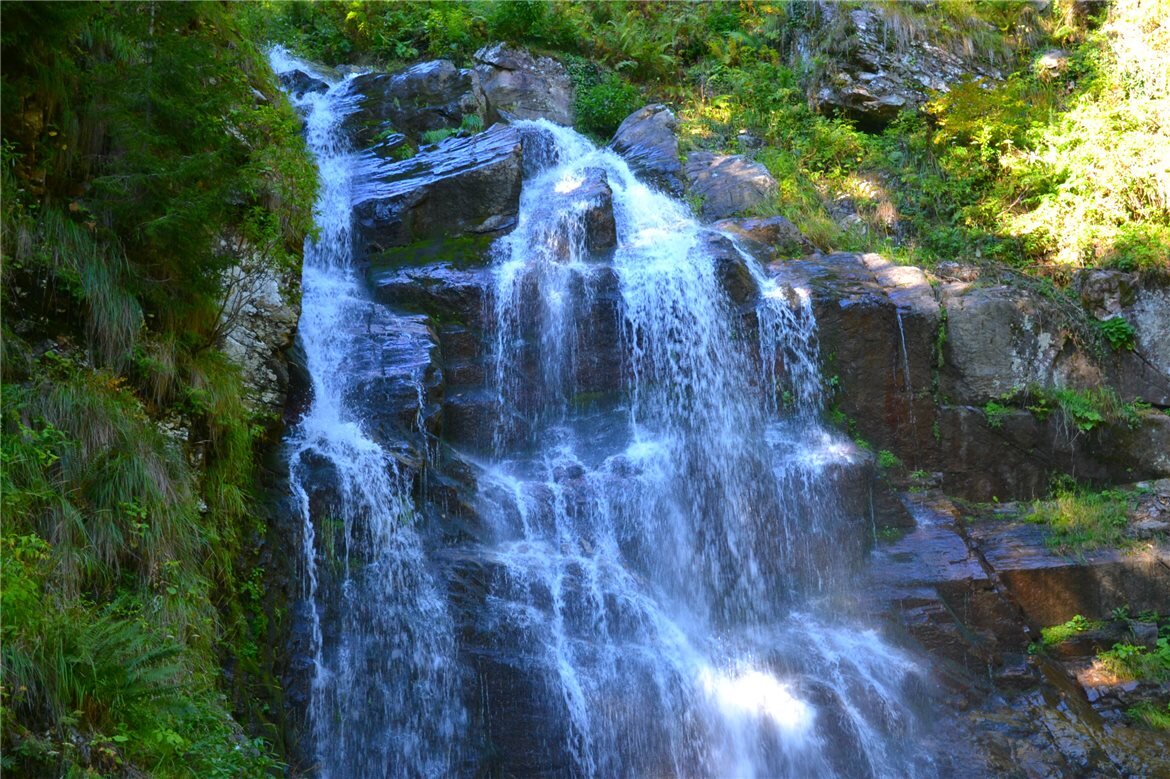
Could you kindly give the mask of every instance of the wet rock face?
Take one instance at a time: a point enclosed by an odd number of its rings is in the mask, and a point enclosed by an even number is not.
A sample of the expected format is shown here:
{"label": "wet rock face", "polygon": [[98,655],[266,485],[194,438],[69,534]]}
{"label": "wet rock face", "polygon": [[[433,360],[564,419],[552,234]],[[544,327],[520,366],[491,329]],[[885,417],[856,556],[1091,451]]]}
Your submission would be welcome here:
{"label": "wet rock face", "polygon": [[572,126],[574,118],[572,81],[563,65],[548,57],[536,57],[525,51],[500,42],[475,53],[475,70],[486,98],[489,122],[500,118],[543,119],[565,126]]}
{"label": "wet rock face", "polygon": [[765,262],[784,258],[804,256],[815,252],[816,248],[808,238],[791,222],[782,215],[759,218],[724,219],[714,223],[712,227],[718,230],[731,233],[751,243],[748,248],[753,250]]}
{"label": "wet rock face", "polygon": [[[944,91],[964,78],[979,77],[998,79],[1002,74],[976,52],[969,56],[958,54],[938,36],[933,41],[927,30],[906,33],[891,16],[898,12],[876,4],[858,8],[819,1],[816,9],[822,20],[817,29],[832,29],[834,40],[849,40],[848,50],[827,56],[830,67],[809,89],[817,106],[824,113],[848,116],[865,129],[880,130],[905,109],[915,109],[924,103],[931,91]],[[817,42],[806,37],[799,51],[818,51]]]}
{"label": "wet rock face", "polygon": [[355,148],[366,148],[372,145],[376,137],[388,130],[396,131],[416,140],[426,131],[460,126],[465,116],[477,116],[482,121],[487,118],[486,101],[476,71],[456,68],[449,60],[434,60],[420,63],[396,74],[374,73],[360,75],[354,78],[351,89],[363,97],[357,111],[346,118],[342,127],[353,136]]}
{"label": "wet rock face", "polygon": [[679,154],[677,136],[678,122],[672,111],[664,105],[652,104],[635,111],[622,122],[609,145],[623,157],[638,176],[649,184],[677,197],[682,197],[684,173]]}
{"label": "wet rock face", "polygon": [[597,168],[588,168],[579,184],[558,194],[548,205],[553,211],[563,214],[565,218],[558,221],[555,234],[548,239],[556,255],[565,260],[569,260],[573,252],[569,245],[574,243],[592,257],[599,258],[612,252],[617,244],[617,235],[613,209],[613,193],[604,170]]}
{"label": "wet rock face", "polygon": [[515,128],[499,125],[467,138],[452,137],[410,159],[392,164],[384,164],[375,171],[362,199],[355,204],[355,225],[357,237],[365,243],[369,251],[378,251],[409,244],[422,240],[469,234],[498,234],[514,226],[518,209],[522,174],[522,146],[520,133]]}
{"label": "wet rock face", "polygon": [[279,74],[278,78],[281,85],[293,96],[299,98],[308,93],[322,93],[328,90],[328,85],[325,81],[321,80],[302,70],[296,69]]}
{"label": "wet rock face", "polygon": [[732,216],[761,204],[777,192],[777,183],[762,164],[751,161],[740,155],[720,155],[709,152],[694,152],[689,155],[685,168],[689,182],[689,193],[701,199],[701,216],[708,221]]}

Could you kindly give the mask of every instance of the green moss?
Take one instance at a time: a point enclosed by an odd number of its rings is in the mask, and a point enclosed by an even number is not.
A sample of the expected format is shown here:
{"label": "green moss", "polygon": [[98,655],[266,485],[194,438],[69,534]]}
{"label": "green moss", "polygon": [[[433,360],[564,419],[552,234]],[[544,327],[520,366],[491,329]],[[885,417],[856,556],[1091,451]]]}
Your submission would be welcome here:
{"label": "green moss", "polygon": [[494,240],[492,236],[465,235],[435,240],[430,239],[387,250],[370,256],[370,273],[372,277],[384,272],[401,268],[419,267],[441,263],[446,263],[459,269],[481,266],[488,262],[488,252]]}

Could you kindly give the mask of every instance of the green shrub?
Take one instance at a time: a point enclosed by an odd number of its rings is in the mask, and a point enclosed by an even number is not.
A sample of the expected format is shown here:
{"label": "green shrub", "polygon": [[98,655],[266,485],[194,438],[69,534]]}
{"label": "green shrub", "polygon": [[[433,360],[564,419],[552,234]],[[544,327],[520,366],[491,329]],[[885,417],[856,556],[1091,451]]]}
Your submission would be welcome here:
{"label": "green shrub", "polygon": [[639,90],[633,85],[614,73],[609,73],[595,85],[579,89],[576,96],[575,105],[578,128],[602,138],[606,138],[612,134],[626,117],[642,105],[642,100]]}
{"label": "green shrub", "polygon": [[1048,646],[1054,646],[1062,643],[1083,632],[1100,629],[1105,626],[1103,622],[1096,620],[1090,620],[1078,614],[1065,623],[1059,625],[1042,628],[1041,632],[1043,645]]}

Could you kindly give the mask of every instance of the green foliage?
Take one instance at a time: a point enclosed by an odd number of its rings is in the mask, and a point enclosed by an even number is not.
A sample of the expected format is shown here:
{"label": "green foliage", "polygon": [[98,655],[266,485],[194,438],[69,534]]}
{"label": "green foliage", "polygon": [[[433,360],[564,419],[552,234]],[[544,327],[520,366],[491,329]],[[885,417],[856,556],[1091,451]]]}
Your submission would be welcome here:
{"label": "green foliage", "polygon": [[989,401],[983,408],[986,420],[989,427],[993,429],[1000,429],[1003,424],[1004,418],[1010,414],[1013,409],[996,401]]}
{"label": "green foliage", "polygon": [[1047,525],[1052,531],[1048,541],[1051,546],[1064,551],[1079,551],[1102,547],[1118,547],[1127,544],[1126,528],[1128,521],[1127,515],[1131,498],[1130,494],[1117,490],[1092,492],[1075,489],[1057,491],[1050,500],[1034,502],[1030,513],[1025,517],[1026,521]]}
{"label": "green foliage", "polygon": [[1127,716],[1153,730],[1170,731],[1170,703],[1160,707],[1156,704],[1149,702],[1144,702],[1127,710]]}
{"label": "green foliage", "polygon": [[220,656],[232,656],[243,612],[234,574],[243,553],[255,467],[253,445],[265,428],[245,405],[239,370],[220,352],[226,301],[238,281],[230,269],[246,256],[255,269],[281,275],[295,272],[314,197],[315,175],[294,115],[277,89],[261,53],[238,35],[234,7],[209,4],[10,4],[3,7],[2,169],[4,386],[0,446],[3,704],[5,768],[28,775],[143,774],[166,776],[259,776],[274,766],[265,745],[244,740],[217,683]]}
{"label": "green foliage", "polygon": [[642,105],[642,99],[638,89],[615,73],[609,73],[592,85],[579,85],[575,99],[575,106],[577,125],[583,130],[602,138],[608,138],[627,116]]}
{"label": "green foliage", "polygon": [[880,469],[887,469],[900,468],[902,464],[901,460],[889,450],[880,450],[877,455],[877,464]]}
{"label": "green foliage", "polygon": [[1103,622],[1095,620],[1090,620],[1078,614],[1065,623],[1059,625],[1042,628],[1041,633],[1043,646],[1054,646],[1064,642],[1083,632],[1100,629],[1105,626]]}
{"label": "green foliage", "polygon": [[1170,681],[1170,638],[1157,638],[1155,650],[1150,650],[1144,646],[1122,643],[1114,644],[1112,648],[1098,654],[1097,659],[1102,666],[1122,679],[1162,682]]}
{"label": "green foliage", "polygon": [[1113,349],[1120,351],[1134,349],[1136,341],[1136,332],[1132,325],[1122,316],[1117,315],[1098,322],[1098,327],[1101,334],[1110,344]]}

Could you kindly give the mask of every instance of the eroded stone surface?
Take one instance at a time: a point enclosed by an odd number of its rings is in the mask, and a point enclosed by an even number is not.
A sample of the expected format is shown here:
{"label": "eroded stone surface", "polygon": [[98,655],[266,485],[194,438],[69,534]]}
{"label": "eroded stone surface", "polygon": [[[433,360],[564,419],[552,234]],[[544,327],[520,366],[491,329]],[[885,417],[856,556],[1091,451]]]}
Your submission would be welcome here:
{"label": "eroded stone surface", "polygon": [[526,51],[501,42],[479,50],[475,55],[477,73],[487,102],[489,122],[499,118],[546,119],[560,125],[571,126],[574,122],[572,81],[563,65],[548,57],[536,57]]}
{"label": "eroded stone surface", "polygon": [[766,201],[777,192],[777,183],[764,166],[739,155],[722,155],[709,152],[692,152],[687,159],[685,169],[689,184],[689,193],[699,198],[701,216],[708,221],[732,216],[748,210]]}

